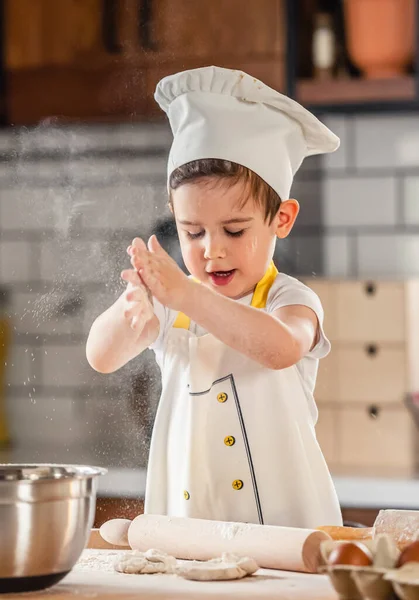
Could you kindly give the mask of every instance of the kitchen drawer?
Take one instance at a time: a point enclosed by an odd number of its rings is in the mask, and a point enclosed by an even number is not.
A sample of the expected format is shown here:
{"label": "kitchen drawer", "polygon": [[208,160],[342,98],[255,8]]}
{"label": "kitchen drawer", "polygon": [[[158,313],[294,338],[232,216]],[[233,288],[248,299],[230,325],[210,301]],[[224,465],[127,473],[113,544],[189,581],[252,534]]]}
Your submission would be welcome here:
{"label": "kitchen drawer", "polygon": [[338,380],[338,356],[334,346],[328,356],[319,361],[319,365],[314,395],[316,402],[336,402],[338,398],[339,381]]}
{"label": "kitchen drawer", "polygon": [[322,304],[324,312],[324,329],[326,336],[330,339],[334,339],[336,336],[336,301],[335,296],[336,284],[330,281],[314,279],[308,279],[303,282],[318,295]]}
{"label": "kitchen drawer", "polygon": [[319,416],[316,428],[316,436],[327,463],[330,468],[337,465],[338,455],[338,431],[337,427],[338,423],[338,416],[335,408],[326,405],[318,404]]}
{"label": "kitchen drawer", "polygon": [[336,285],[335,295],[336,301],[336,327],[334,340],[348,342],[363,342],[368,343],[385,342],[402,343],[405,339],[405,284],[397,282],[343,282]]}
{"label": "kitchen drawer", "polygon": [[378,343],[374,344],[347,346],[335,344],[333,350],[337,373],[336,377],[337,385],[337,399],[341,402],[370,402],[391,403],[403,402],[408,391],[407,370],[407,355],[405,345],[395,346]]}
{"label": "kitchen drawer", "polygon": [[414,440],[418,432],[408,411],[405,407],[393,407],[377,404],[375,405],[341,407],[338,412],[339,450],[339,464],[343,467],[373,467],[391,469],[411,469],[415,462],[415,444]]}
{"label": "kitchen drawer", "polygon": [[407,353],[409,358],[408,363],[409,385],[409,392],[415,393],[419,393],[419,280],[412,280],[407,283],[406,303],[407,325],[406,329],[407,335]]}

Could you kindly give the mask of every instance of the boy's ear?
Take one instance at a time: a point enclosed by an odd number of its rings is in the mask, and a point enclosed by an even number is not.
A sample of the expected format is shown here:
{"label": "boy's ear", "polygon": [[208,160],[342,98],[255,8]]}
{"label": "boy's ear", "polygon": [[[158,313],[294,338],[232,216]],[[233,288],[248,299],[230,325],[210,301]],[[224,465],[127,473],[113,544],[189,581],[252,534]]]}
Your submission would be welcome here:
{"label": "boy's ear", "polygon": [[288,199],[288,200],[281,202],[277,217],[277,226],[276,233],[277,237],[281,239],[286,238],[289,234],[293,227],[299,212],[300,206],[297,200],[293,199]]}

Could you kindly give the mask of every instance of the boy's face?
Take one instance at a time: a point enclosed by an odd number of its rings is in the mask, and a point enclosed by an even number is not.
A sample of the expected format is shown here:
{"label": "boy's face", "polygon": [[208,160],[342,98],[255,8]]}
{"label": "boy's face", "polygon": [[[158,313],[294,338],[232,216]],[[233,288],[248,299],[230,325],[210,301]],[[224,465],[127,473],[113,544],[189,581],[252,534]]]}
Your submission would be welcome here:
{"label": "boy's face", "polygon": [[274,252],[276,237],[286,237],[291,229],[298,214],[298,203],[294,200],[283,202],[280,209],[270,224],[264,217],[264,209],[256,204],[251,198],[242,205],[248,193],[242,181],[230,187],[225,181],[212,179],[183,185],[172,192],[173,209],[177,226],[183,258],[186,266],[191,274],[205,285],[230,298],[237,299],[251,292],[266,272]]}

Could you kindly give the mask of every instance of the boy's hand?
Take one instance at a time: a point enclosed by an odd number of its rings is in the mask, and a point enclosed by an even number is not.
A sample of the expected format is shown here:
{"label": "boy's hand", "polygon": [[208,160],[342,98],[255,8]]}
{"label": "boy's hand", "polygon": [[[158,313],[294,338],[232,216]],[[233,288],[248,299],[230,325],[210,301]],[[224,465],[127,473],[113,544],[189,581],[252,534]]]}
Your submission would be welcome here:
{"label": "boy's hand", "polygon": [[183,272],[174,261],[160,245],[154,234],[149,240],[147,248],[143,240],[135,238],[129,250],[131,257],[131,263],[134,268],[139,274],[142,280],[152,294],[159,302],[168,307],[175,310],[182,310],[182,305],[190,287],[193,283]]}
{"label": "boy's hand", "polygon": [[129,323],[132,329],[141,332],[148,321],[153,318],[154,312],[147,289],[142,282],[138,273],[135,269],[127,269],[122,272],[121,276],[128,284],[123,296],[124,298],[124,317]]}

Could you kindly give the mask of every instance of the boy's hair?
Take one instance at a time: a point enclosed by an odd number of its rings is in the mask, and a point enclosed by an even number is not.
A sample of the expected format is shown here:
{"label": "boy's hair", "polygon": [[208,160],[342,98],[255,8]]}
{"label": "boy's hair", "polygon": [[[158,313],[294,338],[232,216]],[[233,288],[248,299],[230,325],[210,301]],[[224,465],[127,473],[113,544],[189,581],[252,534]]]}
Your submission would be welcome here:
{"label": "boy's hair", "polygon": [[[264,217],[270,224],[278,211],[281,203],[281,198],[264,180],[251,170],[243,166],[231,161],[220,159],[211,159],[210,158],[196,160],[185,164],[174,170],[170,176],[169,183],[170,191],[175,190],[184,184],[195,182],[201,179],[208,178],[216,179],[224,181],[231,186],[242,180],[248,192],[241,205],[244,206],[250,197],[254,202],[264,210]],[[169,193],[169,204],[173,207],[171,195]]]}

